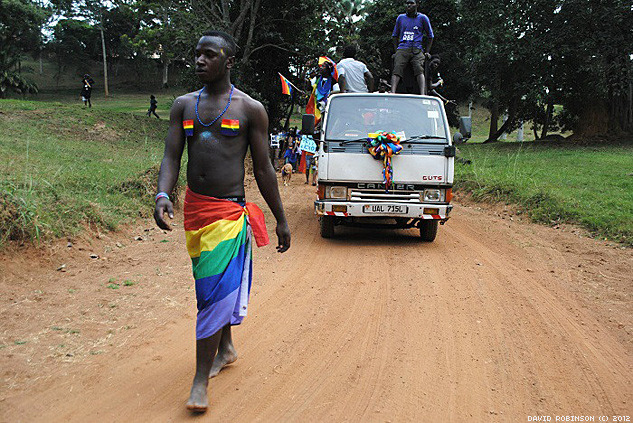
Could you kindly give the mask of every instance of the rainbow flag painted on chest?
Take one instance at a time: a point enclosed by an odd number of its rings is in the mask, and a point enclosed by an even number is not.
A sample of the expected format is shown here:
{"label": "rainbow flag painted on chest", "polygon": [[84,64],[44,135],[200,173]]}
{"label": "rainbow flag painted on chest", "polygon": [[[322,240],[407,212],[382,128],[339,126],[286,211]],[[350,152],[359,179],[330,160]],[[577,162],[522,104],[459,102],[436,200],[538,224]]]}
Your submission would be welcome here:
{"label": "rainbow flag painted on chest", "polygon": [[187,120],[183,121],[183,127],[185,131],[185,135],[188,137],[193,136],[194,130],[194,121],[192,120]]}
{"label": "rainbow flag painted on chest", "polygon": [[237,136],[239,133],[239,120],[235,119],[223,119],[221,125],[221,134],[227,136]]}

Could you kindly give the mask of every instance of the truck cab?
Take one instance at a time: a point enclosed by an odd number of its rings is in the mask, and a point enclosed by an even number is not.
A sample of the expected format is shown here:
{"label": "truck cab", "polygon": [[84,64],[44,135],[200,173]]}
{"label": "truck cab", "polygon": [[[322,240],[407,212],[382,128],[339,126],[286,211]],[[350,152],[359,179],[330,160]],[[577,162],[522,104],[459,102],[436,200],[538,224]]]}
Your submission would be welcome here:
{"label": "truck cab", "polygon": [[[401,228],[418,227],[422,240],[430,242],[436,238],[438,225],[447,222],[452,208],[451,204],[455,153],[443,104],[438,98],[429,96],[377,93],[332,94],[326,107],[318,140],[318,197],[314,204],[316,214],[319,218],[321,237],[333,237],[337,225]],[[368,152],[368,141],[372,134],[392,131],[399,136],[402,150],[390,160],[393,172],[391,187],[385,186],[383,174],[384,162],[376,159]]]}

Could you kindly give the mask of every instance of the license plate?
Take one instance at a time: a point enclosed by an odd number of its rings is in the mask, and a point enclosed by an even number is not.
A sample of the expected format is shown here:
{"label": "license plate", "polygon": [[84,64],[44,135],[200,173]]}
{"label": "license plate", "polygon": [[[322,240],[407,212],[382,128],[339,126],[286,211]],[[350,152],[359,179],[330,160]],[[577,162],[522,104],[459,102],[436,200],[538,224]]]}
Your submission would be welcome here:
{"label": "license plate", "polygon": [[369,205],[364,205],[363,209],[364,213],[372,213],[395,214],[406,214],[408,211],[408,207],[404,205],[393,205],[383,204],[375,205],[371,204]]}

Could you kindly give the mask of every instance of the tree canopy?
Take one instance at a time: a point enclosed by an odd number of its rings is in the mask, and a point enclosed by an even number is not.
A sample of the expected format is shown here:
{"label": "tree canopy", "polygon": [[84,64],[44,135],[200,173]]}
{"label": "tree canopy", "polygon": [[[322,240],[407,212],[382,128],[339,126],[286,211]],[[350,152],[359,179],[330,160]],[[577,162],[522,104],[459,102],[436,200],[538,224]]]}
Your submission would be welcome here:
{"label": "tree canopy", "polygon": [[40,44],[40,33],[42,24],[46,20],[48,11],[37,2],[26,0],[2,0],[0,4],[0,98],[4,98],[10,90],[20,93],[37,92],[37,87],[22,76],[16,67],[19,65],[24,53],[35,51]]}
{"label": "tree canopy", "polygon": [[[432,52],[440,55],[445,97],[462,102],[477,100],[491,111],[489,140],[493,141],[522,122],[532,121],[536,137],[543,137],[556,128],[570,129],[581,135],[633,132],[633,14],[629,2],[622,0],[426,0],[420,3],[419,10],[429,16],[435,35]],[[140,74],[151,62],[158,62],[162,68],[161,86],[180,85],[188,89],[197,88],[197,81],[189,71],[194,62],[193,49],[203,29],[224,30],[234,37],[240,47],[233,76],[236,83],[268,108],[273,126],[278,126],[288,107],[287,97],[281,95],[277,72],[281,73],[299,87],[308,88],[305,81],[319,55],[328,55],[338,62],[343,44],[358,44],[358,58],[366,63],[376,78],[389,79],[392,67],[391,35],[397,14],[404,13],[403,2],[392,0],[189,0],[114,0],[107,2],[88,0],[55,0],[46,3],[52,5],[58,18],[46,46],[60,66],[73,67],[90,60],[97,62],[107,60],[106,68],[115,68],[124,61]],[[40,35],[47,11],[39,2],[31,0],[3,0],[0,5],[0,71],[22,77],[13,70],[21,54],[39,44]],[[509,118],[499,127],[498,122],[503,113]],[[183,77],[171,74],[179,68]],[[295,102],[305,103],[305,99],[293,98]]]}

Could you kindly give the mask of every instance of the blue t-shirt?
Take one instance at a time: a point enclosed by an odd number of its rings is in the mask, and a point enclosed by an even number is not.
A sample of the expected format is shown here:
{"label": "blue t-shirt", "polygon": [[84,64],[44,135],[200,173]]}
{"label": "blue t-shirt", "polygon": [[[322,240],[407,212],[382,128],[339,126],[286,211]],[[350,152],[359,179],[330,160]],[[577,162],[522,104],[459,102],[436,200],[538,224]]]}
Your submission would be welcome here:
{"label": "blue t-shirt", "polygon": [[398,37],[399,42],[398,49],[413,48],[411,47],[423,49],[423,36],[426,35],[429,39],[434,37],[430,22],[427,16],[421,13],[417,13],[417,16],[413,18],[409,17],[405,14],[401,14],[397,17],[395,26],[392,35],[394,37]]}

